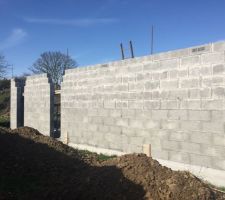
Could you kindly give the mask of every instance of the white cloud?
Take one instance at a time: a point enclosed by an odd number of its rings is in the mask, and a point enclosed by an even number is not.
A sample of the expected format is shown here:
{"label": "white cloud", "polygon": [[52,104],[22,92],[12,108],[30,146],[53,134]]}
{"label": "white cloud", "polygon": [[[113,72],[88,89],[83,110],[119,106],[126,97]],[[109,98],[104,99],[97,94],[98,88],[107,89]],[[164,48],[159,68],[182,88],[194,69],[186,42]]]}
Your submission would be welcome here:
{"label": "white cloud", "polygon": [[0,50],[2,50],[13,47],[19,44],[27,37],[27,33],[22,29],[21,28],[17,28],[17,29],[12,30],[11,34],[4,40],[1,42],[0,43]]}
{"label": "white cloud", "polygon": [[42,18],[24,18],[25,21],[31,23],[44,24],[61,25],[79,26],[89,26],[101,24],[109,24],[113,23],[118,22],[118,19],[112,18],[94,18],[76,19],[60,19]]}

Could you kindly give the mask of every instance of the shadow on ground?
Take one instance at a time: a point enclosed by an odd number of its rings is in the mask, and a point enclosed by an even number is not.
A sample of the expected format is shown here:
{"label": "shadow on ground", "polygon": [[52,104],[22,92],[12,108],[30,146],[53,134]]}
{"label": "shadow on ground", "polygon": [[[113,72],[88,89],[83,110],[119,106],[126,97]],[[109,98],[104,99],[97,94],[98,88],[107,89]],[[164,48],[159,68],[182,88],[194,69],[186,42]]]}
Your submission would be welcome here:
{"label": "shadow on ground", "polygon": [[97,167],[83,161],[82,159],[69,156],[57,151],[45,144],[38,143],[32,140],[22,137],[17,134],[9,134],[0,129],[0,199],[56,199],[86,199],[124,199],[135,200],[144,198],[145,193],[141,186],[133,183],[125,178],[122,173],[121,170],[113,166]]}

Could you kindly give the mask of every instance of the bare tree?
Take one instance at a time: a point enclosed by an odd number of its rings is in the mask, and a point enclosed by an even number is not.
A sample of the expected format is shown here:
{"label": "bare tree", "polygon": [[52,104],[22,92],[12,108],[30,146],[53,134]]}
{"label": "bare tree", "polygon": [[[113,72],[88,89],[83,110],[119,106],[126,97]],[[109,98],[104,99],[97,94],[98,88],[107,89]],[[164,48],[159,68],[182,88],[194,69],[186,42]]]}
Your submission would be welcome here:
{"label": "bare tree", "polygon": [[52,52],[48,51],[50,52],[45,52],[40,55],[40,56],[35,62],[30,69],[33,73],[37,74],[44,73],[48,73],[51,77],[53,81],[56,85],[60,85],[62,78],[63,75],[65,70],[68,69],[77,67],[77,65],[76,61],[72,59],[69,55],[64,54],[58,51]]}
{"label": "bare tree", "polygon": [[4,78],[7,72],[7,69],[9,65],[8,65],[7,61],[6,61],[4,56],[0,54],[0,78]]}

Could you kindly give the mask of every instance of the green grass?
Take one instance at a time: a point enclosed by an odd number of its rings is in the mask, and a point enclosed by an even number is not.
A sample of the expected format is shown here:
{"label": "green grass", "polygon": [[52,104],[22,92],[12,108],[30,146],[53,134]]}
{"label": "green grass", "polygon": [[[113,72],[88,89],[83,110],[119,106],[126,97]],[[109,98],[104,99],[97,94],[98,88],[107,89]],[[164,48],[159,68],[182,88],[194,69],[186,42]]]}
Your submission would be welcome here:
{"label": "green grass", "polygon": [[225,187],[217,187],[215,188],[221,191],[225,192]]}
{"label": "green grass", "polygon": [[9,116],[7,116],[1,115],[0,118],[0,126],[9,128],[10,124],[10,121]]}
{"label": "green grass", "polygon": [[206,181],[205,183],[209,185],[210,187],[220,191],[223,192],[225,192],[225,187],[221,186],[216,186]]}
{"label": "green grass", "polygon": [[114,155],[110,156],[103,154],[99,154],[91,152],[87,150],[78,150],[80,154],[81,155],[85,156],[86,155],[95,154],[97,158],[97,160],[101,161],[105,161],[113,158],[117,156]]}
{"label": "green grass", "polygon": [[103,161],[105,161],[113,158],[117,156],[114,155],[110,156],[102,154],[98,154],[98,160]]}

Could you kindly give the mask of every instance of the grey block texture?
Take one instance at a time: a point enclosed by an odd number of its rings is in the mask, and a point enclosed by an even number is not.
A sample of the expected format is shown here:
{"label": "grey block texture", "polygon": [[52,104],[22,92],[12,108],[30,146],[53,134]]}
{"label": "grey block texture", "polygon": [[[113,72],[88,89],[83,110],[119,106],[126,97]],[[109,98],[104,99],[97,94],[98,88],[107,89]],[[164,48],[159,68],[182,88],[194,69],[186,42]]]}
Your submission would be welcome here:
{"label": "grey block texture", "polygon": [[70,142],[129,153],[134,152],[142,152],[143,144],[151,144],[153,157],[167,160],[225,170],[225,113],[225,59],[224,55],[225,49],[225,42],[220,42],[142,57],[113,62],[102,65],[89,66],[66,70],[63,80],[61,91],[61,139],[67,138]]}
{"label": "grey block texture", "polygon": [[26,80],[26,84],[24,90],[24,126],[28,126],[36,129],[45,135],[50,136],[53,130],[53,121],[54,91],[54,87],[52,83],[50,78],[45,74],[39,74],[41,75],[28,76]]}
{"label": "grey block texture", "polygon": [[25,80],[13,79],[11,79],[11,83],[10,98],[10,128],[13,129],[23,126],[24,120],[24,114],[23,109],[24,111],[23,94],[24,90]]}

